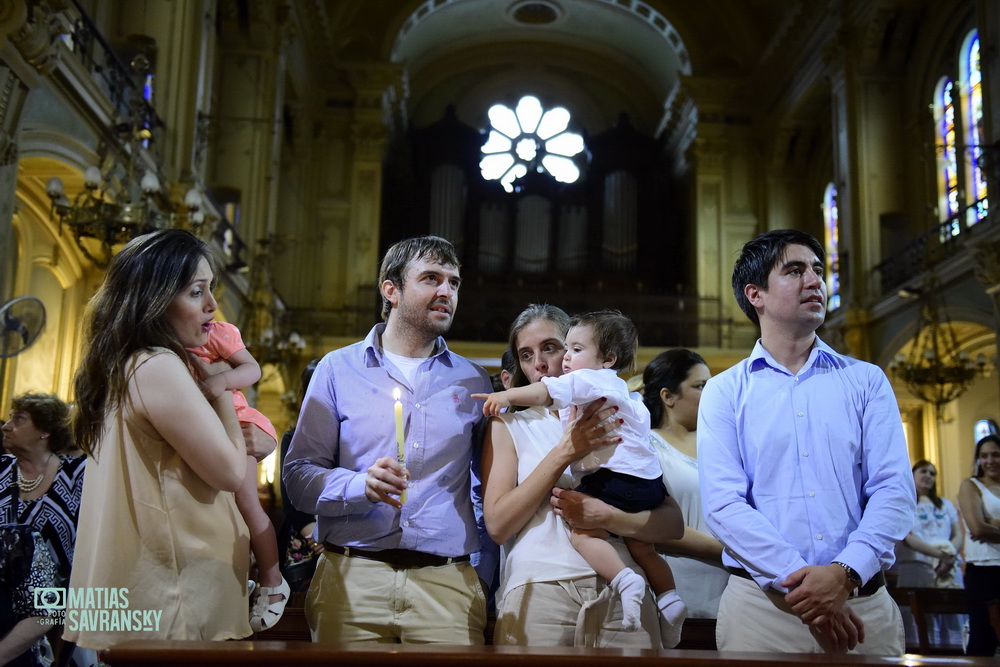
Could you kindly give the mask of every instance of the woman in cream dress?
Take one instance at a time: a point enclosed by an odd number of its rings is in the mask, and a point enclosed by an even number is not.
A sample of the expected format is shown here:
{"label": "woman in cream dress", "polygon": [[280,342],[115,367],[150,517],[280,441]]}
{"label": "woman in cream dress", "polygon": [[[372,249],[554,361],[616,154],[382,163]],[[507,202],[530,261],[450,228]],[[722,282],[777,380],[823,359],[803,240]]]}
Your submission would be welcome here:
{"label": "woman in cream dress", "polygon": [[688,618],[716,618],[720,599],[729,576],[721,562],[722,544],[708,531],[702,511],[699,490],[696,438],[698,406],[702,390],[711,375],[705,361],[695,352],[684,349],[673,349],[661,353],[648,364],[643,375],[643,396],[654,426],[648,438],[659,455],[665,485],[669,494],[680,506],[685,525],[683,538],[659,544],[674,574],[678,593],[688,607]]}
{"label": "woman in cream dress", "polygon": [[216,306],[212,293],[217,274],[209,248],[186,230],[164,230],[141,236],[126,245],[112,261],[104,282],[88,306],[85,324],[86,349],[75,383],[77,405],[74,423],[77,444],[88,454],[74,563],[66,602],[65,639],[96,650],[131,639],[221,640],[249,636],[247,585],[249,552],[248,531],[237,509],[234,494],[246,472],[246,446],[229,391],[205,397],[199,378],[229,367],[200,365],[185,352],[185,348],[203,346]]}

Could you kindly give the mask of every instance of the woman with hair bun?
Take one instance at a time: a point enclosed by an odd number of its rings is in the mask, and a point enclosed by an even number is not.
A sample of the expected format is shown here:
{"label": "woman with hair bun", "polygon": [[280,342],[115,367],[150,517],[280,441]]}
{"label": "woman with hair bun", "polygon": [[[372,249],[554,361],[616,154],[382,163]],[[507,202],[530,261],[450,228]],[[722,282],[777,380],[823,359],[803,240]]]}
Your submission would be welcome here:
{"label": "woman with hair bun", "polygon": [[678,592],[688,606],[690,618],[716,618],[720,599],[729,576],[721,561],[723,545],[709,532],[702,510],[699,488],[696,436],[698,410],[701,393],[711,374],[703,358],[691,350],[679,348],[661,352],[647,365],[643,375],[643,399],[650,412],[653,426],[649,436],[650,442],[659,455],[664,483],[669,494],[680,506],[685,525],[683,537],[658,545],[676,576]]}

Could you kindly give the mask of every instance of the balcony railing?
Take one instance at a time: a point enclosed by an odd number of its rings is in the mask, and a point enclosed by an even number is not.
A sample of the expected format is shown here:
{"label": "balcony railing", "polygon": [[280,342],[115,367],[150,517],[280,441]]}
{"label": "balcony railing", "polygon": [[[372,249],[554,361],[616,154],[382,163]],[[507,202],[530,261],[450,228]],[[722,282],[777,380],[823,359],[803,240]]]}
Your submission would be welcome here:
{"label": "balcony railing", "polygon": [[988,216],[988,201],[984,199],[976,202],[956,215],[926,232],[907,245],[899,252],[874,267],[880,273],[880,287],[883,295],[894,292],[909,280],[942,261],[959,253],[973,228],[980,229],[993,226],[995,216]]}
{"label": "balcony railing", "polygon": [[[153,139],[143,145],[148,149],[162,134],[164,125],[144,93],[148,63],[143,61],[144,56],[137,56],[133,63],[125,63],[92,21],[78,0],[72,0],[76,16],[68,33],[63,35],[63,41],[77,59],[91,75],[92,81],[100,88],[111,104],[118,123],[124,126],[136,126],[148,130]],[[110,129],[120,132],[122,128],[115,127]]]}

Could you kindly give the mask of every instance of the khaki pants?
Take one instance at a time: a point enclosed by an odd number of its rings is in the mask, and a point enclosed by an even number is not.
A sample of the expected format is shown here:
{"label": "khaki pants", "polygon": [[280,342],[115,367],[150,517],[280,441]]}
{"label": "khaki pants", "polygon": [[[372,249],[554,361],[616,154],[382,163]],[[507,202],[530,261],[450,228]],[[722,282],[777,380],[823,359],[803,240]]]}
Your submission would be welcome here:
{"label": "khaki pants", "polygon": [[305,612],[314,642],[438,643],[462,645],[483,645],[486,619],[486,600],[474,568],[467,562],[431,567],[396,570],[384,563],[325,552],[321,557],[307,595]]}
{"label": "khaki pants", "polygon": [[608,585],[594,576],[569,581],[535,582],[522,585],[507,592],[498,605],[498,616],[494,636],[494,645],[611,647],[661,648],[658,614],[649,591],[642,602],[641,629],[634,632],[623,632],[621,602]]}
{"label": "khaki pants", "polygon": [[[721,599],[716,630],[717,645],[720,651],[809,653],[832,653],[825,636],[817,629],[802,622],[785,602],[783,596],[773,593],[764,593],[755,582],[732,574]],[[865,640],[852,651],[841,652],[865,655],[898,656],[904,653],[904,633],[900,611],[883,586],[878,592],[871,596],[849,599],[847,603],[864,623]]]}

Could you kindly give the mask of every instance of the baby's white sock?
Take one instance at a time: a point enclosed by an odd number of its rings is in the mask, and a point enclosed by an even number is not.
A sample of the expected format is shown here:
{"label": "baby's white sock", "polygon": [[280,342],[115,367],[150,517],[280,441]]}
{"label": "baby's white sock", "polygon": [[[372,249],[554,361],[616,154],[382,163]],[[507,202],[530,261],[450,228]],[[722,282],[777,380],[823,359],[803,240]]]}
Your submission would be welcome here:
{"label": "baby's white sock", "polygon": [[611,582],[611,587],[622,600],[623,617],[622,626],[625,631],[637,631],[641,626],[641,603],[646,591],[646,581],[630,568],[624,568]]}
{"label": "baby's white sock", "polygon": [[682,626],[687,614],[687,607],[674,588],[657,596],[657,605],[660,615],[661,642],[664,648],[674,648],[680,640]]}

